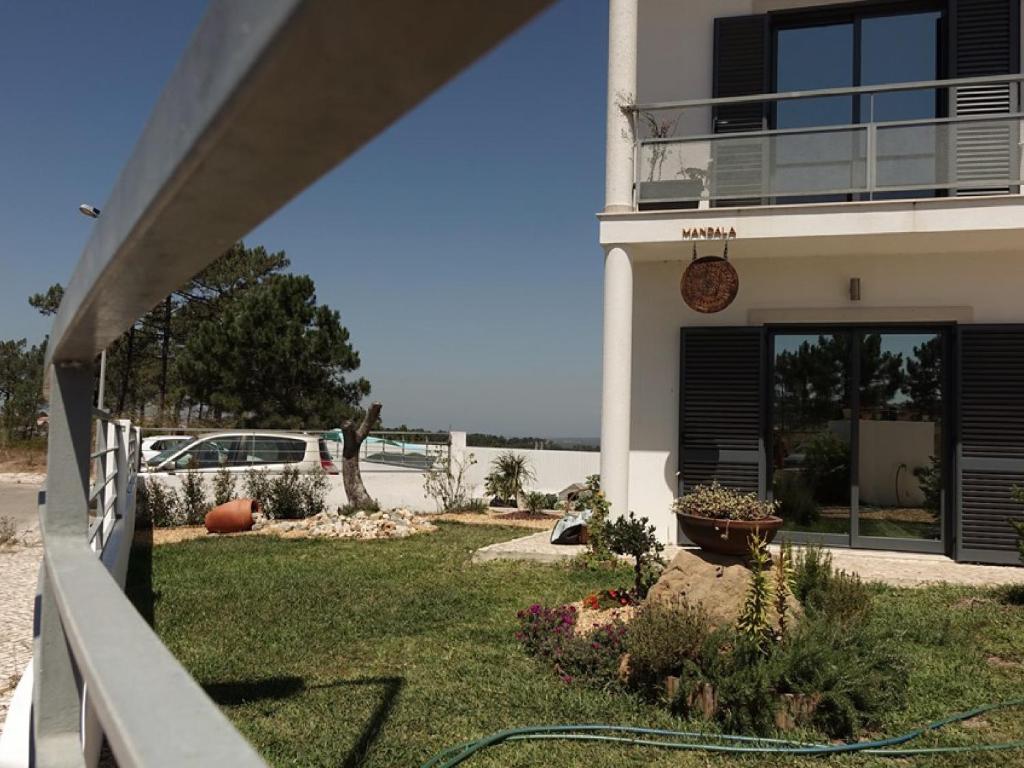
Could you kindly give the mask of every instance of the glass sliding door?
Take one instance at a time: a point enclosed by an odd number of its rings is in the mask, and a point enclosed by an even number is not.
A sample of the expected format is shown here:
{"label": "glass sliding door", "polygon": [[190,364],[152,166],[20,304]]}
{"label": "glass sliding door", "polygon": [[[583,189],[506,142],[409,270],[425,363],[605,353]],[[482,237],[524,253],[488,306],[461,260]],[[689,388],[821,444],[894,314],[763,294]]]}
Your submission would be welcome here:
{"label": "glass sliding door", "polygon": [[814,539],[827,544],[943,552],[947,478],[946,333],[943,329],[845,328],[780,329],[770,334],[770,444],[771,490],[791,539]]}
{"label": "glass sliding door", "polygon": [[935,332],[868,332],[860,334],[859,417],[857,426],[858,460],[858,533],[860,537],[877,537],[941,541],[944,476],[944,364],[943,335]]}
{"label": "glass sliding door", "polygon": [[850,334],[844,333],[779,333],[774,336],[772,407],[772,490],[787,530],[849,536],[851,515],[850,370]]}

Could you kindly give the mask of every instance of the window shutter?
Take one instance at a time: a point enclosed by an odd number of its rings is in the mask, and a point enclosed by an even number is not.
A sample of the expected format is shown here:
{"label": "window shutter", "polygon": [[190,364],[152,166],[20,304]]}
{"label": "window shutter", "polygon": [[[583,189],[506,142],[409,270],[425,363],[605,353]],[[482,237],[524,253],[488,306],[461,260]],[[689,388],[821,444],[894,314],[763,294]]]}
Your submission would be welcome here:
{"label": "window shutter", "polygon": [[[768,15],[761,15],[716,18],[714,26],[714,61],[713,98],[720,98],[768,93],[770,89],[769,42]],[[763,136],[746,139],[738,138],[713,142],[712,153],[714,162],[711,192],[717,206],[760,205],[763,197],[766,148]],[[740,133],[767,129],[767,106],[763,102],[715,107],[712,112],[712,128],[714,133]]]}
{"label": "window shutter", "polygon": [[1010,498],[1013,485],[1024,487],[1024,327],[1012,326],[993,327],[963,326],[959,330],[960,363],[958,481],[959,512],[958,559],[967,560],[1014,563],[1018,561],[1017,536],[1007,519],[1024,520],[1024,506]]}
{"label": "window shutter", "polygon": [[681,354],[680,453],[679,495],[695,486],[716,480],[724,486],[764,495],[766,466],[764,458],[763,423],[763,381],[764,351],[762,328],[686,328],[682,330]]}
{"label": "window shutter", "polygon": [[[1020,71],[1019,28],[1019,0],[950,0],[950,76],[956,78],[1009,74]],[[978,183],[1018,177],[1019,151],[1017,145],[1017,127],[1012,120],[955,126],[953,169],[955,180]],[[955,88],[950,95],[952,115],[961,116],[1006,114],[1017,109],[1016,88],[1008,83]],[[972,195],[1008,192],[1010,187],[995,185],[990,187],[965,187],[955,192],[959,195]]]}

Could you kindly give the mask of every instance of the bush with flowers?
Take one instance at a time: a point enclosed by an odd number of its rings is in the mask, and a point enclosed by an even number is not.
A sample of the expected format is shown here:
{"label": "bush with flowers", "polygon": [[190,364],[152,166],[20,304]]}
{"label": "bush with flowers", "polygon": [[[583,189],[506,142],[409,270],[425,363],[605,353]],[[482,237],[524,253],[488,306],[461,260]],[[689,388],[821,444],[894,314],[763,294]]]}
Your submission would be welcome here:
{"label": "bush with flowers", "polygon": [[605,687],[616,682],[619,662],[624,650],[627,627],[617,616],[609,622],[597,626],[585,634],[576,634],[577,612],[574,606],[545,607],[535,604],[517,613],[520,625],[515,636],[528,654],[551,663],[556,673],[566,682],[578,682]]}
{"label": "bush with flowers", "polygon": [[618,608],[636,605],[637,600],[629,589],[624,588],[602,590],[598,592],[592,593],[583,599],[583,606],[588,609],[598,611]]}
{"label": "bush with flowers", "polygon": [[723,487],[716,480],[710,485],[698,485],[685,495],[677,499],[672,506],[676,513],[711,519],[745,521],[762,520],[775,515],[778,504],[774,501],[764,501],[759,499],[755,493],[746,493]]}

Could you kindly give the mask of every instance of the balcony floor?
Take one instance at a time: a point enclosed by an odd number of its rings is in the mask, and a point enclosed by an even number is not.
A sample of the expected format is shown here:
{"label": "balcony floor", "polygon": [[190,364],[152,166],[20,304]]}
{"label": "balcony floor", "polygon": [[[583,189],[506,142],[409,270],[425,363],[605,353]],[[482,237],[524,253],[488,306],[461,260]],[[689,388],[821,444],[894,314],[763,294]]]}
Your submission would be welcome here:
{"label": "balcony floor", "polygon": [[689,238],[683,231],[703,228],[728,232],[735,229],[735,239],[730,242],[730,255],[744,258],[785,254],[789,256],[911,254],[963,252],[1004,252],[1021,250],[1024,236],[1024,195],[996,195],[889,201],[872,201],[611,213],[598,214],[601,245],[644,245],[634,253],[637,260],[681,260],[689,257]]}

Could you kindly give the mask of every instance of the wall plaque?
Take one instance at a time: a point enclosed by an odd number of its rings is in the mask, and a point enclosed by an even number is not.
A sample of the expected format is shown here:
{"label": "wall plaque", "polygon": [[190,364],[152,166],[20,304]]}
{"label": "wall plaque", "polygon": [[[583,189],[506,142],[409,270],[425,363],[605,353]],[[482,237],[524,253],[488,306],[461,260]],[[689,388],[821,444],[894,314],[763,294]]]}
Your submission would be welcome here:
{"label": "wall plaque", "polygon": [[715,313],[723,310],[730,305],[737,295],[739,286],[738,274],[727,258],[716,256],[705,256],[691,260],[682,276],[680,288],[683,299],[690,308],[702,313]]}

